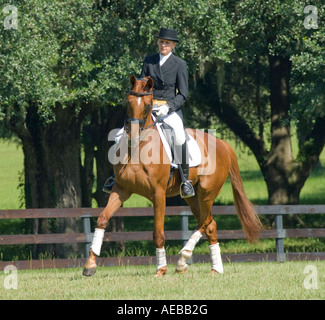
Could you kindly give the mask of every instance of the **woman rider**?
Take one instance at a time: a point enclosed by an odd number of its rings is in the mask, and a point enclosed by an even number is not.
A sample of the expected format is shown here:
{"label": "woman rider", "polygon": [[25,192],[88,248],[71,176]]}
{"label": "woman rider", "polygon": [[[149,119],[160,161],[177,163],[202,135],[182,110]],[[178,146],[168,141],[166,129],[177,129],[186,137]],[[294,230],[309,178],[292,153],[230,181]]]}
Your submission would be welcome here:
{"label": "woman rider", "polygon": [[[162,121],[171,127],[174,131],[175,155],[175,160],[180,171],[182,181],[180,193],[182,198],[193,197],[195,193],[192,184],[188,181],[189,169],[189,163],[184,125],[183,124],[183,118],[181,108],[186,100],[188,92],[188,78],[187,65],[185,61],[175,56],[172,52],[178,41],[176,30],[161,28],[158,36],[158,43],[159,53],[147,56],[144,60],[140,77],[143,78],[149,76],[154,80],[153,103],[153,112],[162,119]],[[106,181],[102,191],[110,193],[115,182],[115,178],[111,177]]]}

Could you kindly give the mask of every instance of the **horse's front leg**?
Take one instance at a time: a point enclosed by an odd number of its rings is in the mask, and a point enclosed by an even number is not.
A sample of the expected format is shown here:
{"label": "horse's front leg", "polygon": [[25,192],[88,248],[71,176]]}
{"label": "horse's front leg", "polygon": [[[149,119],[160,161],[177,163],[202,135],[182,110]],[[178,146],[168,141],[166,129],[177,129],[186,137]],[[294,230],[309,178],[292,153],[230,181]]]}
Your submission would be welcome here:
{"label": "horse's front leg", "polygon": [[121,188],[116,184],[115,185],[109,198],[108,203],[97,219],[97,227],[95,230],[94,236],[92,242],[91,248],[89,252],[89,257],[84,267],[83,274],[85,276],[91,276],[95,274],[97,266],[96,261],[96,257],[100,255],[101,248],[104,236],[105,229],[110,219],[117,210],[121,207],[122,203],[128,199],[131,194]]}
{"label": "horse's front leg", "polygon": [[164,226],[166,202],[165,193],[162,189],[160,193],[156,188],[155,198],[153,202],[154,210],[154,225],[153,240],[155,244],[156,248],[156,255],[157,267],[155,276],[157,277],[164,276],[167,271],[167,262],[165,248],[164,249],[165,241]]}

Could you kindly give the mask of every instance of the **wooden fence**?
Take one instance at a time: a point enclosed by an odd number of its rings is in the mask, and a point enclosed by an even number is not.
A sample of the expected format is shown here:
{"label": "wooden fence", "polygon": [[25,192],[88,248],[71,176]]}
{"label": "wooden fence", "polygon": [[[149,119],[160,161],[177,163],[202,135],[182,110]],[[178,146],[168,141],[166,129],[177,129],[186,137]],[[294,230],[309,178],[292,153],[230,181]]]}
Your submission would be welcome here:
{"label": "wooden fence", "polygon": [[[90,219],[99,215],[103,208],[57,208],[54,209],[0,210],[0,219],[24,219],[47,218],[81,218],[83,222],[83,233],[43,234],[0,235],[0,245],[37,244],[72,243],[85,243],[85,259],[65,259],[14,261],[0,261],[0,269],[10,263],[16,265],[19,269],[33,268],[74,267],[83,265],[88,255],[93,235],[91,228]],[[261,261],[278,261],[283,262],[287,260],[311,260],[318,259],[325,260],[325,252],[297,253],[284,253],[284,239],[296,237],[325,237],[325,228],[283,229],[283,216],[299,214],[325,214],[325,205],[275,205],[271,206],[255,206],[259,215],[275,215],[275,229],[263,230],[260,238],[274,238],[276,242],[277,253],[259,254],[232,254],[222,255],[223,261],[228,262]],[[180,240],[187,241],[193,232],[188,229],[188,219],[192,214],[189,208],[184,206],[166,207],[166,216],[180,216],[180,230],[174,231],[165,231],[166,240]],[[147,240],[152,241],[152,230],[148,231],[128,232],[105,232],[104,241],[132,241]],[[126,257],[122,258],[98,258],[99,265],[105,265],[144,264],[155,263],[155,257]],[[153,217],[153,207],[144,208],[120,208],[114,217],[140,217],[148,216]],[[219,240],[230,239],[245,239],[243,230],[218,230],[218,236]],[[234,206],[213,206],[212,215],[237,215]],[[209,262],[209,255],[196,255],[194,251],[193,262]],[[170,256],[168,263],[176,263],[178,256]]]}

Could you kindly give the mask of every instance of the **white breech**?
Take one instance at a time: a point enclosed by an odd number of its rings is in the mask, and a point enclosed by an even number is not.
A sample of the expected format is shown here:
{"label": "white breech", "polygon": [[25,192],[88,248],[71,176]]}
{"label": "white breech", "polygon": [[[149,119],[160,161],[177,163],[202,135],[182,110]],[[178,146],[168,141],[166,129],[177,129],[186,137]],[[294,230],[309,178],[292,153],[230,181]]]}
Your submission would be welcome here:
{"label": "white breech", "polygon": [[223,267],[219,243],[217,243],[213,245],[209,245],[210,253],[211,265],[211,269],[216,271],[221,274],[223,273]]}
{"label": "white breech", "polygon": [[185,133],[184,125],[182,120],[179,115],[175,112],[173,112],[169,114],[162,118],[162,121],[168,125],[173,129],[173,133],[175,138],[175,143],[178,147],[184,144],[186,140]]}

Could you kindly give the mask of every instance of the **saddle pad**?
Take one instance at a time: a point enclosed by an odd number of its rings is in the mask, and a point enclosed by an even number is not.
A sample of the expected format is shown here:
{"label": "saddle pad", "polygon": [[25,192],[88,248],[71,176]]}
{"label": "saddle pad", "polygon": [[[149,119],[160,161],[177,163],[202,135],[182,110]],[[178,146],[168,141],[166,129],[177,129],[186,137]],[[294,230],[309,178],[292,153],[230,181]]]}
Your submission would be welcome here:
{"label": "saddle pad", "polygon": [[[189,166],[191,167],[195,167],[201,164],[201,154],[200,149],[195,139],[190,135],[186,133],[187,138],[187,142],[189,157]],[[177,168],[178,166],[177,164],[173,163],[173,159],[171,149],[169,144],[167,141],[166,137],[163,132],[163,128],[162,126],[163,124],[158,122],[156,125],[165,150],[171,163],[171,166]],[[155,117],[152,115],[153,120],[155,121]]]}

